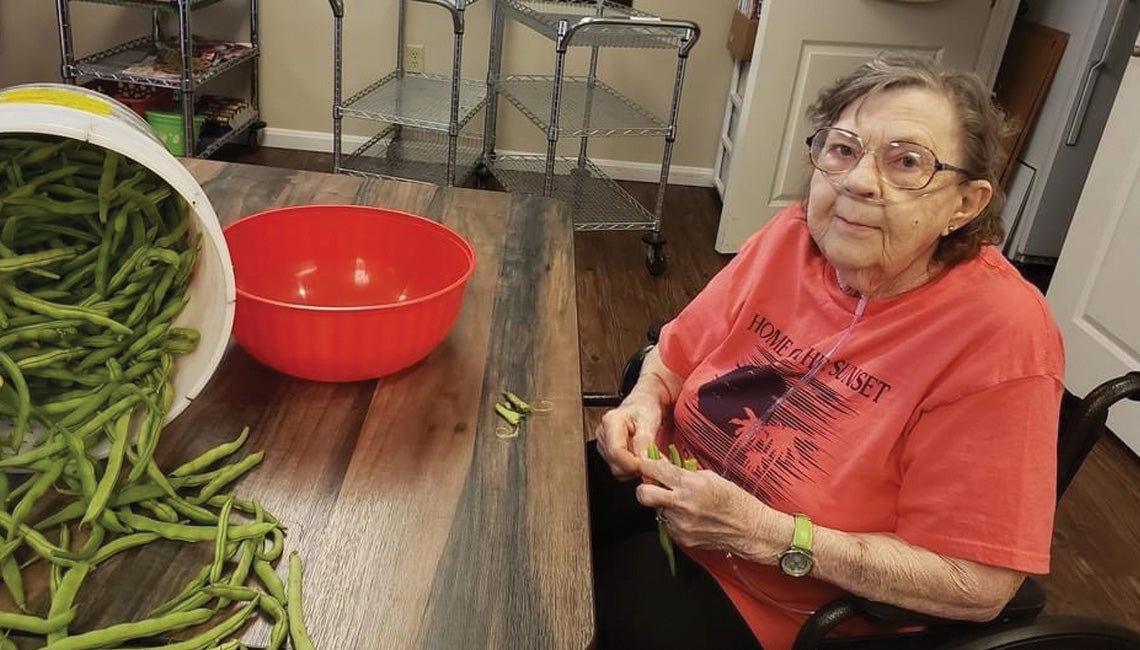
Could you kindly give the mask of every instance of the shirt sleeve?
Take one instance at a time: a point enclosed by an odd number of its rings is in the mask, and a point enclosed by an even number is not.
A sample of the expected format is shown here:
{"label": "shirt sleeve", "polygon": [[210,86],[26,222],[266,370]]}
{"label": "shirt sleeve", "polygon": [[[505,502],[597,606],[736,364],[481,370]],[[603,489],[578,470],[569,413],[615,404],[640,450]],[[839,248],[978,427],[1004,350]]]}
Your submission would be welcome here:
{"label": "shirt sleeve", "polygon": [[908,542],[946,556],[1037,574],[1047,573],[1055,507],[1057,431],[1062,385],[1055,377],[1044,375],[1006,381],[922,413],[904,441],[896,534]]}
{"label": "shirt sleeve", "polygon": [[673,372],[684,378],[693,372],[697,365],[725,340],[732,324],[736,320],[749,293],[758,280],[757,267],[761,264],[765,239],[770,238],[773,230],[785,228],[786,215],[782,213],[747,239],[736,256],[718,273],[714,276],[699,294],[662,328],[658,349],[662,362]]}

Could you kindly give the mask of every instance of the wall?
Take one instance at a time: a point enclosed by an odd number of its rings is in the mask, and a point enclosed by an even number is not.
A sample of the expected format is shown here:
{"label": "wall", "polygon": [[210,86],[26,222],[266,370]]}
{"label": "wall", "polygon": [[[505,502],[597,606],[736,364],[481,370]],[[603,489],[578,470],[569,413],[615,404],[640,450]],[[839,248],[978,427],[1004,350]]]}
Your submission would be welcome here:
{"label": "wall", "polygon": [[[326,0],[261,0],[262,74],[262,104],[271,142],[313,149],[330,147],[332,84],[332,13]],[[731,68],[725,43],[735,0],[635,0],[635,7],[661,16],[694,20],[702,27],[702,35],[689,60],[673,164],[687,179],[706,176],[709,184]],[[0,84],[59,79],[59,56],[54,3],[47,0],[4,0],[0,7]],[[396,1],[346,0],[345,88],[346,96],[390,71],[395,61]],[[662,117],[667,116],[676,56],[666,50],[603,50],[599,71],[602,79]],[[147,33],[149,18],[145,11],[72,2],[72,19],[78,54],[83,55],[127,38]],[[451,66],[451,31],[449,15],[440,7],[412,2],[409,10],[408,43],[424,44],[427,72],[447,73]],[[549,74],[553,65],[553,44],[522,26],[510,24],[506,32],[503,72]],[[481,0],[467,10],[467,32],[464,44],[464,77],[485,78],[489,36],[490,0]],[[245,38],[247,3],[236,0],[228,0],[195,13],[195,32],[221,38]],[[592,156],[647,166],[661,163],[660,138],[614,138],[593,140]],[[502,151],[545,151],[543,135],[507,102],[501,102],[498,148]],[[589,51],[573,51],[567,74],[585,74]],[[372,125],[346,120],[346,134],[368,135]],[[576,152],[577,142],[565,142],[566,150]]]}

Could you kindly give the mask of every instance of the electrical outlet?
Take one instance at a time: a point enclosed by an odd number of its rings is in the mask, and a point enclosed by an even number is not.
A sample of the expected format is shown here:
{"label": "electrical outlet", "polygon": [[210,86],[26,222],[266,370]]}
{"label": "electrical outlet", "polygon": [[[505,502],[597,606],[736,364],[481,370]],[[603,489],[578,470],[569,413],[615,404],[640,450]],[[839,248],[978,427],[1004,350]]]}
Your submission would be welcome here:
{"label": "electrical outlet", "polygon": [[425,66],[424,57],[424,45],[406,45],[404,53],[404,67],[406,72],[413,73],[423,73]]}

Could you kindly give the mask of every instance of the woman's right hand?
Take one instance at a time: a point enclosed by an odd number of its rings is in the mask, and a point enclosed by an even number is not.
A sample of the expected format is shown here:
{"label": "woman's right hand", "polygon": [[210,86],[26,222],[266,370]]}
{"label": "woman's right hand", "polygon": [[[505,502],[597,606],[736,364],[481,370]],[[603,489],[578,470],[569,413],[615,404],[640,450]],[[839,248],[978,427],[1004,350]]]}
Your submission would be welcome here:
{"label": "woman's right hand", "polygon": [[653,441],[662,422],[665,409],[660,402],[644,394],[633,393],[623,401],[621,405],[605,414],[596,432],[596,445],[599,452],[606,461],[615,477],[624,479],[639,475],[642,461],[646,456],[649,444]]}

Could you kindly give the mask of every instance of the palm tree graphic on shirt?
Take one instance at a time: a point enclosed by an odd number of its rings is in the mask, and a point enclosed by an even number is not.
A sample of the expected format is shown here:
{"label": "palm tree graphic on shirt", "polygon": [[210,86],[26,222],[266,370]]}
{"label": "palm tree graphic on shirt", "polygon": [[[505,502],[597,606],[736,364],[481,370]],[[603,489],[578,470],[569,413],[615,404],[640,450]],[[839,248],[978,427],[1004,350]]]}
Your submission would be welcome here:
{"label": "palm tree graphic on shirt", "polygon": [[839,434],[836,427],[838,419],[854,412],[850,401],[817,377],[796,385],[803,369],[790,367],[760,350],[756,358],[703,384],[687,405],[695,435],[687,436],[706,458],[719,459],[719,467],[712,467],[766,501],[786,498],[796,482],[818,480],[826,474],[822,445]]}

